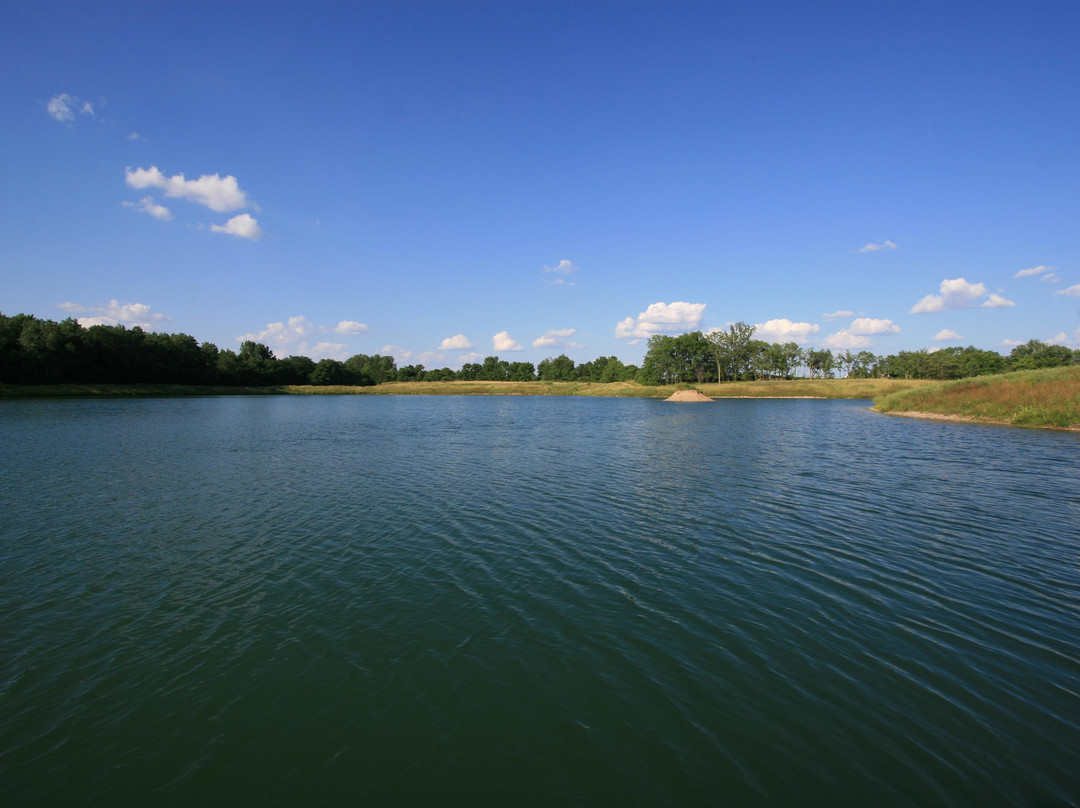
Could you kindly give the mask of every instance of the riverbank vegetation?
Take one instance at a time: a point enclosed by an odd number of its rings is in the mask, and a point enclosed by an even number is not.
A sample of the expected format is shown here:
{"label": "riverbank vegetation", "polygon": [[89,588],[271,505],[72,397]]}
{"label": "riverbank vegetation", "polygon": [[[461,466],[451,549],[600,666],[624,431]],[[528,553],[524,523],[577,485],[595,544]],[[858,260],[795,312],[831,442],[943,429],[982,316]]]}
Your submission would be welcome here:
{"label": "riverbank vegetation", "polygon": [[882,412],[921,415],[934,415],[1019,426],[1080,429],[1080,365],[1016,372],[920,386],[889,394],[875,400],[875,409]]}
{"label": "riverbank vegetation", "polygon": [[[184,334],[167,334],[116,325],[83,325],[71,318],[58,322],[26,315],[0,316],[0,385],[112,385],[130,389],[132,385],[203,386],[214,388],[297,388],[311,386],[331,389],[377,387],[404,383],[433,385],[455,383],[454,391],[493,391],[488,383],[512,385],[505,394],[548,394],[550,387],[521,388],[515,385],[565,383],[587,392],[558,394],[590,394],[591,385],[623,384],[616,394],[658,396],[674,385],[696,384],[711,396],[741,395],[762,396],[820,395],[822,391],[794,393],[793,383],[901,379],[908,381],[973,377],[1010,371],[1080,364],[1080,351],[1032,340],[1014,348],[1008,356],[972,347],[901,352],[888,356],[802,347],[795,343],[774,344],[754,339],[755,327],[742,322],[708,334],[696,331],[676,336],[652,335],[641,366],[626,364],[613,355],[578,364],[564,354],[538,362],[510,362],[493,355],[455,369],[428,369],[419,364],[398,367],[392,356],[357,354],[345,360],[326,358],[316,361],[302,355],[277,358],[265,344],[245,340],[235,352]],[[732,382],[787,386],[783,389],[747,387],[734,392],[727,389]],[[399,386],[379,392],[406,392]],[[653,388],[651,392],[638,391],[641,386]],[[460,383],[481,384],[470,389]],[[844,393],[832,397],[853,397]]]}

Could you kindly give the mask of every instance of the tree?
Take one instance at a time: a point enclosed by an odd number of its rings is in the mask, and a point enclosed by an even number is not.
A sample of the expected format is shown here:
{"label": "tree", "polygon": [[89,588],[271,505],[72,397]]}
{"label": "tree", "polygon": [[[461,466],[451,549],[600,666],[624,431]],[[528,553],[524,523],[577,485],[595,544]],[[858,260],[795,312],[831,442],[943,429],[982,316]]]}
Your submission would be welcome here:
{"label": "tree", "polygon": [[554,359],[548,358],[540,362],[537,369],[540,380],[545,381],[568,381],[573,380],[575,367],[574,362],[563,353]]}
{"label": "tree", "polygon": [[756,327],[741,321],[728,326],[728,331],[719,330],[710,332],[707,336],[713,358],[716,364],[718,380],[722,381],[726,379],[739,380],[749,370],[751,355],[751,341]]}
{"label": "tree", "polygon": [[348,373],[343,362],[330,358],[324,358],[316,364],[309,377],[311,385],[323,386],[347,384],[346,378]]}

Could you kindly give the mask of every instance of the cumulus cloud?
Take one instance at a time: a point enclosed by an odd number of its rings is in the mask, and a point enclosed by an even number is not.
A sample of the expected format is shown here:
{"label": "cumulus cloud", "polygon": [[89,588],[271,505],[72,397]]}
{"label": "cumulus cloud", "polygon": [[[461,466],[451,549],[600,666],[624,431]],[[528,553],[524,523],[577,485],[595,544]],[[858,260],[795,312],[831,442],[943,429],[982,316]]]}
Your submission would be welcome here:
{"label": "cumulus cloud", "polygon": [[840,310],[830,313],[824,313],[822,316],[826,319],[831,320],[844,318],[853,316],[854,312],[849,310]]}
{"label": "cumulus cloud", "polygon": [[1034,276],[1049,272],[1053,272],[1056,268],[1042,265],[1020,270],[1013,276],[1014,279]]}
{"label": "cumulus cloud", "polygon": [[881,243],[868,243],[854,252],[863,253],[874,252],[884,250],[893,250],[897,248],[896,244],[890,240],[886,240]]}
{"label": "cumulus cloud", "polygon": [[279,357],[290,355],[304,355],[314,359],[330,358],[342,360],[348,357],[349,349],[346,344],[319,340],[318,337],[325,334],[330,330],[325,327],[308,321],[305,316],[295,316],[289,318],[287,322],[268,323],[262,331],[245,334],[236,338],[237,343],[249,340],[265,344]]}
{"label": "cumulus cloud", "polygon": [[492,339],[493,345],[493,349],[498,352],[510,352],[524,350],[520,343],[512,338],[508,331],[503,331],[494,335]]}
{"label": "cumulus cloud", "polygon": [[932,339],[936,341],[957,341],[962,339],[960,335],[955,331],[951,329],[943,329],[934,335]]}
{"label": "cumulus cloud", "polygon": [[[1007,300],[999,294],[993,293],[988,296],[985,285],[981,283],[970,283],[963,278],[943,280],[940,285],[940,295],[927,295],[918,301],[910,310],[911,314],[940,312],[944,310],[970,308],[978,306],[989,308],[1005,307],[1016,305],[1011,301]],[[984,297],[988,297],[982,304],[976,302]]]}
{"label": "cumulus cloud", "polygon": [[48,114],[57,121],[64,122],[74,121],[76,113],[86,115],[94,115],[93,106],[88,102],[81,101],[76,97],[66,93],[61,93],[51,98],[46,106]]}
{"label": "cumulus cloud", "polygon": [[659,333],[679,333],[696,329],[700,324],[706,304],[677,301],[672,303],[658,302],[649,305],[647,309],[636,317],[628,317],[616,324],[615,337],[621,339],[632,339],[631,344]]}
{"label": "cumulus cloud", "polygon": [[828,336],[824,341],[824,347],[844,349],[869,347],[872,343],[871,336],[900,333],[901,328],[890,319],[882,319],[862,317],[854,319],[848,327]]}
{"label": "cumulus cloud", "polygon": [[801,344],[806,342],[811,335],[819,332],[820,328],[817,324],[813,324],[806,322],[794,322],[786,318],[777,318],[755,325],[754,337],[772,343],[782,343],[794,341]]}
{"label": "cumulus cloud", "polygon": [[216,212],[222,213],[253,206],[246,193],[240,188],[236,177],[229,175],[223,178],[218,173],[202,175],[197,180],[187,180],[182,173],[166,177],[155,165],[149,168],[125,169],[125,181],[130,187],[141,189],[153,187],[162,190],[169,198],[181,198],[203,205]]}
{"label": "cumulus cloud", "polygon": [[439,346],[439,350],[462,350],[471,349],[473,346],[469,339],[463,334],[460,333],[452,337],[445,338]]}
{"label": "cumulus cloud", "polygon": [[899,333],[901,332],[901,328],[890,319],[858,318],[853,320],[848,329],[852,334],[864,336]]}
{"label": "cumulus cloud", "polygon": [[988,297],[988,299],[981,304],[981,307],[988,308],[1008,307],[1015,306],[1015,303],[996,293],[991,293]]}
{"label": "cumulus cloud", "polygon": [[826,337],[823,343],[824,347],[832,349],[840,349],[865,348],[871,346],[872,342],[869,336],[852,333],[850,329],[843,329]]}
{"label": "cumulus cloud", "polygon": [[135,208],[152,216],[157,219],[164,221],[172,220],[173,216],[169,209],[161,205],[154,202],[152,197],[147,196],[140,199],[138,203],[126,201],[121,204],[125,207],[130,207]]}
{"label": "cumulus cloud", "polygon": [[538,338],[532,342],[533,347],[542,348],[558,347],[567,348],[581,348],[585,347],[568,339],[576,333],[576,329],[571,328],[569,329],[555,329],[547,331],[544,335]]}
{"label": "cumulus cloud", "polygon": [[364,334],[369,332],[369,327],[365,324],[359,322],[347,320],[339,321],[337,326],[332,330],[336,333],[343,334]]}
{"label": "cumulus cloud", "polygon": [[1080,298],[1080,284],[1076,284],[1064,289],[1058,290],[1053,293],[1056,295],[1060,295]]}
{"label": "cumulus cloud", "polygon": [[72,302],[59,303],[57,307],[72,314],[85,314],[89,316],[77,317],[77,321],[84,327],[96,325],[122,325],[129,327],[139,326],[145,330],[152,330],[157,325],[172,318],[167,315],[153,312],[149,305],[141,303],[122,303],[114,299],[104,306],[87,306]]}
{"label": "cumulus cloud", "polygon": [[211,225],[211,231],[223,233],[255,241],[259,240],[264,234],[263,230],[258,226],[257,220],[247,213],[243,213],[231,218],[223,226]]}

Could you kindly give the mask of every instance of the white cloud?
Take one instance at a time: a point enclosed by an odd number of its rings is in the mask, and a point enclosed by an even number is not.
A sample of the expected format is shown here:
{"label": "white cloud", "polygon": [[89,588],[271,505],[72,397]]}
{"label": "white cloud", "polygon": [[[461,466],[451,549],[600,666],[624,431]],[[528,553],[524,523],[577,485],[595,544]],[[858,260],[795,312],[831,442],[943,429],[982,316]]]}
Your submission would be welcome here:
{"label": "white cloud", "polygon": [[575,334],[576,329],[555,329],[547,331],[544,335],[538,338],[532,342],[533,347],[542,348],[556,347],[569,348],[583,348],[584,346],[574,342],[569,339]]}
{"label": "white cloud", "polygon": [[644,339],[658,333],[679,333],[696,329],[700,324],[706,304],[677,301],[671,303],[657,302],[649,305],[646,311],[639,313],[638,318],[628,317],[616,324],[615,337],[621,339],[631,338],[631,344],[635,344],[637,340]]}
{"label": "white cloud", "polygon": [[577,270],[577,268],[569,259],[562,259],[555,267],[544,266],[544,272],[566,275],[574,274]]}
{"label": "white cloud", "polygon": [[866,336],[873,335],[900,333],[901,328],[890,319],[857,318],[850,325],[847,330],[854,335]]}
{"label": "white cloud", "polygon": [[464,364],[469,363],[477,363],[486,357],[477,352],[471,352],[459,356],[458,359],[459,367]]}
{"label": "white cloud", "polygon": [[991,293],[986,301],[981,304],[981,307],[988,308],[1008,307],[1015,306],[1014,302],[1006,299],[997,293]]}
{"label": "white cloud", "polygon": [[96,325],[123,325],[129,327],[139,326],[145,330],[151,330],[157,325],[172,318],[167,315],[153,312],[149,305],[141,303],[121,303],[114,298],[105,306],[86,306],[71,302],[58,303],[58,308],[73,313],[84,313],[92,316],[77,318],[78,322],[85,327]]}
{"label": "white cloud", "polygon": [[881,319],[861,317],[854,319],[848,327],[828,336],[824,341],[824,347],[844,349],[871,347],[872,342],[871,337],[877,335],[900,333],[901,328],[890,319]]}
{"label": "white cloud", "polygon": [[1055,291],[1054,295],[1060,295],[1080,298],[1080,283],[1067,288]]}
{"label": "white cloud", "polygon": [[171,211],[162,205],[154,203],[152,197],[147,196],[140,199],[138,203],[127,201],[121,203],[125,207],[133,207],[154,217],[162,221],[167,221],[173,218]]}
{"label": "white cloud", "polygon": [[446,356],[442,353],[431,351],[421,353],[415,357],[416,362],[422,364],[426,367],[433,367],[437,365],[445,365]]}
{"label": "white cloud", "polygon": [[1039,278],[1039,282],[1043,282],[1056,283],[1060,282],[1060,278],[1055,272],[1051,272],[1046,274]]}
{"label": "white cloud", "polygon": [[951,329],[943,329],[935,334],[932,339],[936,341],[957,341],[962,339],[960,335],[955,331]]}
{"label": "white cloud", "polygon": [[317,361],[324,358],[335,359],[343,361],[349,357],[351,353],[347,345],[341,343],[319,342],[313,346],[301,345],[303,355],[307,355],[310,358]]}
{"label": "white cloud", "polygon": [[218,174],[202,175],[196,180],[186,180],[182,173],[167,177],[154,165],[148,169],[138,168],[134,170],[125,169],[125,182],[131,187],[138,189],[153,187],[163,190],[167,197],[185,199],[205,206],[216,212],[222,213],[253,206],[246,193],[239,186],[237,179],[232,174],[223,178]]}
{"label": "white cloud", "polygon": [[1060,345],[1068,343],[1068,337],[1065,332],[1061,332],[1055,336],[1047,341],[1047,344],[1052,345]]}
{"label": "white cloud", "polygon": [[872,342],[869,336],[852,333],[850,329],[843,329],[826,337],[823,343],[824,347],[832,349],[840,349],[863,348],[871,346]]}
{"label": "white cloud", "polygon": [[258,226],[257,220],[247,213],[243,213],[229,219],[224,226],[211,225],[210,231],[224,233],[255,241],[259,240],[264,234],[263,230]]}
{"label": "white cloud", "polygon": [[794,322],[786,318],[778,318],[755,325],[754,337],[772,343],[781,343],[793,341],[797,343],[805,343],[811,334],[819,333],[820,326],[806,322]]}
{"label": "white cloud", "polygon": [[1012,276],[1014,279],[1038,275],[1049,272],[1051,272],[1057,268],[1041,265],[1038,266],[1020,270]]}
{"label": "white cloud", "polygon": [[61,93],[51,98],[46,106],[48,114],[57,121],[66,122],[73,121],[76,113],[87,115],[93,115],[94,111],[92,105],[88,102],[83,102],[68,93]]}
{"label": "white cloud", "polygon": [[830,313],[824,313],[822,316],[826,319],[830,320],[851,317],[855,312],[848,310],[840,310]]}
{"label": "white cloud", "polygon": [[548,285],[562,285],[573,286],[576,284],[567,277],[577,272],[577,267],[570,261],[566,259],[562,259],[556,266],[550,267],[545,265],[543,269],[545,274],[550,274],[558,276],[548,281]]}
{"label": "white cloud", "polygon": [[369,332],[369,327],[365,324],[359,322],[346,320],[341,322],[332,330],[336,333],[343,334],[364,334]]}
{"label": "white cloud", "polygon": [[445,338],[440,345],[439,350],[461,350],[470,349],[474,346],[465,335],[460,333],[452,337]]}
{"label": "white cloud", "polygon": [[393,344],[387,344],[382,347],[380,354],[385,356],[388,355],[392,356],[398,364],[408,364],[408,360],[412,357],[413,353],[409,350]]}
{"label": "white cloud", "polygon": [[890,240],[886,240],[881,243],[868,243],[854,252],[861,253],[874,252],[884,250],[892,250],[897,249],[897,245]]}
{"label": "white cloud", "polygon": [[929,313],[952,309],[970,308],[976,305],[976,301],[986,295],[986,286],[981,283],[970,284],[963,278],[947,279],[940,283],[940,295],[927,295],[921,299],[911,308],[910,313]]}
{"label": "white cloud", "polygon": [[493,345],[493,350],[500,352],[510,352],[523,350],[521,344],[512,338],[508,331],[503,331],[494,335],[492,339]]}

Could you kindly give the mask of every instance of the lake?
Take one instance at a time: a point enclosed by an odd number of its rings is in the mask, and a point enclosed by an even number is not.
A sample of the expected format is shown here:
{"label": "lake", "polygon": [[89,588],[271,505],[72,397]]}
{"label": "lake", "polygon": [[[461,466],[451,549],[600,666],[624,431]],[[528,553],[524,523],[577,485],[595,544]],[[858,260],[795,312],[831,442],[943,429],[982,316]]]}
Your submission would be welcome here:
{"label": "lake", "polygon": [[53,804],[119,805],[354,804],[387,805],[1055,805],[1080,799],[1080,435],[893,418],[870,412],[868,401],[742,400],[680,405],[656,400],[528,397],[282,397],[0,402],[0,802],[7,806]]}

